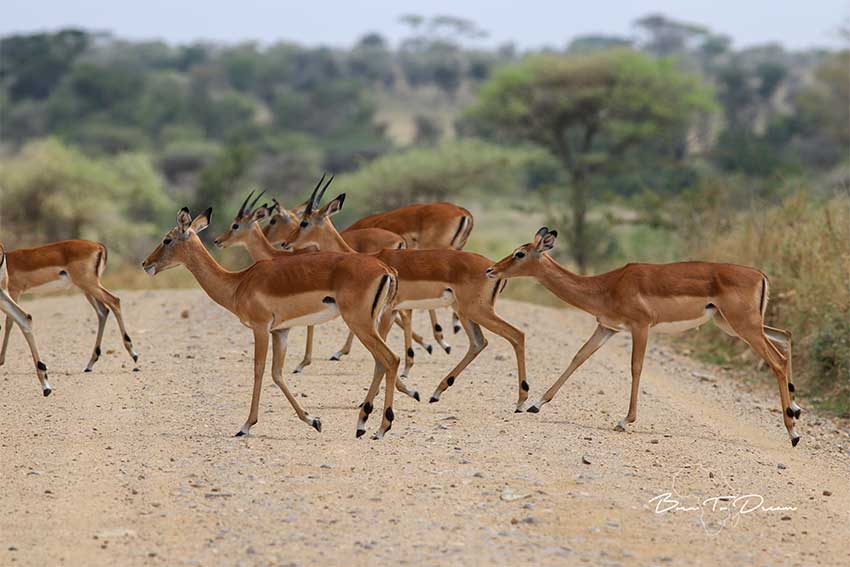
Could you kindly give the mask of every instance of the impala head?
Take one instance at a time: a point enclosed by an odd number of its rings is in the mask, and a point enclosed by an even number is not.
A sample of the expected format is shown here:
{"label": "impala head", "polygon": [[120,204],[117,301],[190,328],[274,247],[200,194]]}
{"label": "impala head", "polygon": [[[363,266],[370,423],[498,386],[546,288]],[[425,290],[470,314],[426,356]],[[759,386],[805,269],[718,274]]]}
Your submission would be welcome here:
{"label": "impala head", "polygon": [[282,243],[283,249],[301,250],[307,248],[315,248],[321,250],[329,249],[338,235],[329,218],[341,210],[346,196],[344,193],[338,196],[321,208],[318,206],[326,190],[334,178],[333,174],[320,190],[320,186],[324,180],[324,174],[307,202],[306,206],[297,223],[291,230]]}
{"label": "impala head", "polygon": [[255,206],[265,191],[259,193],[251,202],[254,192],[252,191],[243,202],[233,221],[228,229],[214,240],[215,245],[220,248],[226,248],[235,244],[244,244],[249,235],[250,231],[254,229],[253,224],[271,215],[269,209],[265,204],[258,207]]}
{"label": "impala head", "polygon": [[187,252],[191,242],[198,241],[197,234],[208,227],[212,212],[212,207],[192,219],[188,207],[183,207],[177,215],[177,225],[166,233],[163,239],[150,255],[142,263],[142,267],[150,276],[184,263]]}
{"label": "impala head", "polygon": [[273,199],[273,205],[268,208],[270,219],[263,229],[264,234],[269,242],[273,245],[284,241],[298,224],[300,216],[306,207],[306,202],[293,209],[287,209],[278,203],[276,199]]}
{"label": "impala head", "polygon": [[537,231],[533,241],[518,247],[509,255],[486,270],[487,276],[492,279],[503,279],[524,276],[531,276],[546,252],[554,247],[558,231],[549,231],[548,227],[543,227]]}

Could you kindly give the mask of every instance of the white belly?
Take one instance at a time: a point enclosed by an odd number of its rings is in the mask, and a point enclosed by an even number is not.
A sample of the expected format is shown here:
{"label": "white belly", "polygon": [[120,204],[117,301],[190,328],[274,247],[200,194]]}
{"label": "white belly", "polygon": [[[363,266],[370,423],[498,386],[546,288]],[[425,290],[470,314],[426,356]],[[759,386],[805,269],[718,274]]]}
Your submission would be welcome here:
{"label": "white belly", "polygon": [[428,310],[441,308],[451,306],[454,302],[454,298],[453,294],[450,290],[446,290],[437,298],[410,300],[403,301],[396,304],[395,309],[400,310]]}
{"label": "white belly", "polygon": [[335,303],[329,304],[323,309],[311,314],[284,321],[276,325],[273,330],[303,326],[315,325],[319,325],[334,319],[339,316],[339,309]]}
{"label": "white belly", "polygon": [[26,293],[37,293],[35,294],[45,293],[68,290],[72,287],[71,281],[67,275],[58,275],[56,279],[45,284],[35,287],[26,289]]}
{"label": "white belly", "polygon": [[699,327],[710,320],[716,314],[716,309],[711,308],[705,310],[704,314],[700,317],[695,319],[669,322],[659,323],[651,327],[650,331],[654,333],[671,334],[681,333]]}

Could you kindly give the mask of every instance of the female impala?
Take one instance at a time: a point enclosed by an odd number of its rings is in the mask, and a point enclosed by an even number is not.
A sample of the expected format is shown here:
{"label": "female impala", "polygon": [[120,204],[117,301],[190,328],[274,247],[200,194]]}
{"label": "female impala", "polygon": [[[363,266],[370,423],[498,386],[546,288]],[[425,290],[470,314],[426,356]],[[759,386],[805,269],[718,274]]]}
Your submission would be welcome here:
{"label": "female impala", "polygon": [[[262,192],[250,202],[253,191],[245,200],[228,230],[214,240],[215,245],[221,248],[226,248],[232,245],[240,245],[245,247],[254,261],[265,260],[292,253],[272,247],[257,223],[271,215],[271,210],[265,205],[255,208]],[[393,232],[377,229],[365,229],[346,235],[347,242],[358,251],[365,252],[378,251],[387,248],[403,248],[405,244],[404,240]],[[312,361],[313,325],[307,327],[307,337],[304,357],[293,373],[299,373]],[[332,355],[331,360],[338,360],[350,351],[354,335],[350,332],[342,350]],[[413,339],[422,344],[422,339],[417,334]],[[431,345],[423,345],[430,354],[432,349]]]}
{"label": "female impala", "polygon": [[[363,249],[353,243],[351,237],[364,229],[381,229],[400,235],[405,241],[408,249],[439,249],[460,250],[465,246],[473,227],[473,217],[467,209],[450,203],[438,202],[437,203],[415,204],[388,211],[367,216],[359,220],[341,233],[346,242],[354,249],[360,252],[372,251]],[[277,243],[285,240],[297,225],[307,203],[291,211],[280,210],[270,221],[263,231],[270,242]],[[449,354],[452,348],[444,340],[442,328],[437,321],[435,310],[428,310],[436,342]],[[461,328],[454,315],[454,332],[458,333]],[[342,353],[347,354],[348,350],[344,347]],[[317,201],[321,201],[321,195]]]}
{"label": "female impala", "polygon": [[[61,288],[73,285],[80,289],[97,314],[98,326],[94,350],[84,371],[89,373],[101,354],[101,342],[108,314],[111,310],[118,323],[124,346],[134,362],[138,361],[138,353],[134,350],[132,341],[125,328],[119,298],[102,286],[100,278],[106,266],[107,252],[105,245],[85,240],[68,240],[26,249],[20,249],[7,252],[7,259],[9,279],[8,292],[14,302],[24,292]],[[0,366],[4,361],[10,335],[11,317],[7,316],[7,324],[0,353]]]}
{"label": "female impala", "polygon": [[273,348],[272,376],[302,421],[321,432],[320,418],[309,416],[300,406],[285,384],[282,373],[289,330],[293,327],[323,323],[340,316],[372,354],[375,361],[373,380],[360,411],[356,434],[359,438],[365,431],[365,425],[382,377],[387,377],[382,425],[373,438],[380,439],[390,428],[394,418],[392,403],[399,360],[382,339],[380,331],[390,323],[391,307],[397,286],[395,276],[390,269],[372,257],[325,253],[292,254],[257,263],[239,272],[226,271],[212,258],[196,234],[209,225],[211,208],[192,219],[186,207],[177,215],[177,224],[142,264],[145,271],[152,275],[178,265],[185,265],[212,300],[235,314],[254,334],[254,385],[249,417],[236,436],[245,435],[258,420],[258,408],[270,334]]}
{"label": "female impala", "polygon": [[[505,338],[514,347],[518,370],[518,412],[527,398],[529,386],[526,380],[523,333],[499,317],[494,310],[495,299],[504,287],[504,281],[488,282],[484,271],[491,261],[477,254],[456,250],[402,250],[385,250],[369,256],[375,257],[397,272],[399,284],[395,308],[404,316],[405,310],[453,307],[469,339],[468,351],[463,358],[438,385],[430,400],[436,402],[447,388],[453,385],[456,378],[480,353],[487,345],[481,326]],[[346,196],[342,194],[317,211],[318,201],[322,196],[314,190],[300,222],[285,242],[296,249],[315,248],[358,255],[345,241],[332,224],[330,217],[340,210]],[[406,369],[413,364],[409,321],[405,321],[405,345],[408,356]]]}
{"label": "female impala", "polygon": [[801,437],[795,430],[795,421],[802,411],[791,398],[791,334],[787,331],[766,326],[763,319],[768,299],[768,280],[763,273],[752,268],[729,264],[698,262],[684,262],[669,264],[631,264],[604,274],[586,277],[574,274],[556,262],[547,252],[554,247],[557,232],[543,227],[537,233],[533,242],[523,245],[487,270],[488,277],[502,279],[524,276],[533,277],[565,302],[596,317],[598,325],[594,333],[578,352],[564,373],[528,411],[534,413],[551,400],[574,371],[612,336],[620,331],[629,331],[632,337],[631,393],[628,415],[616,426],[619,431],[636,419],[639,384],[649,332],[676,333],[698,327],[711,319],[726,333],[742,338],[770,367],[777,379],[784,422],[794,447]]}
{"label": "female impala", "polygon": [[7,314],[7,326],[10,320],[14,320],[21,329],[29,346],[36,369],[38,379],[41,385],[44,397],[49,396],[52,390],[47,378],[47,368],[40,358],[32,330],[32,318],[7,294],[8,282],[8,275],[6,263],[6,254],[2,244],[0,242],[0,312]]}

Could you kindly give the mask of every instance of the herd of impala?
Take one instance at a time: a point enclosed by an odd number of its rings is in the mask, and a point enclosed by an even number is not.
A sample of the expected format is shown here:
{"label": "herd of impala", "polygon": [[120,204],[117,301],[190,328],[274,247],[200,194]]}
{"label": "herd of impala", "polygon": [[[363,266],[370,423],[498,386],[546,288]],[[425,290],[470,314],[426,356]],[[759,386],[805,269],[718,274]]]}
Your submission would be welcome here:
{"label": "herd of impala", "polygon": [[[441,379],[429,400],[435,403],[488,344],[481,327],[506,339],[514,349],[518,373],[516,412],[537,412],[553,398],[573,372],[614,334],[625,331],[632,335],[631,392],[628,413],[616,426],[619,431],[636,420],[640,375],[650,332],[680,333],[712,320],[727,334],[741,338],[765,361],[777,379],[784,423],[794,447],[800,441],[794,425],[802,410],[792,399],[790,332],[763,324],[769,289],[767,277],[756,269],[730,264],[695,262],[664,264],[630,264],[602,275],[584,276],[571,272],[547,254],[555,246],[557,231],[541,228],[530,243],[520,246],[498,263],[463,249],[474,226],[469,210],[449,203],[416,204],[365,217],[340,233],[331,218],[343,208],[345,193],[320,206],[331,180],[323,176],[305,203],[290,211],[277,203],[257,205],[262,195],[248,195],[227,231],[215,239],[216,247],[244,246],[255,263],[242,271],[230,272],[217,263],[197,235],[209,226],[212,208],[192,217],[187,207],[178,212],[176,224],[141,265],[150,276],[179,265],[185,265],[211,299],[236,315],[254,335],[254,383],[249,416],[236,435],[245,435],[258,420],[258,407],[270,340],[272,347],[272,377],[301,420],[321,432],[321,420],[305,411],[287,387],[282,373],[290,329],[307,326],[306,352],[295,373],[311,363],[313,327],[341,316],[350,332],[345,345],[331,357],[336,361],[348,353],[355,335],[375,359],[372,381],[359,412],[355,435],[362,436],[382,379],[386,387],[381,425],[372,438],[381,439],[394,423],[393,394],[396,389],[418,401],[420,393],[404,384],[414,363],[414,340],[431,353],[432,347],[412,331],[412,310],[429,310],[435,341],[450,353],[434,310],[448,306],[454,313],[454,332],[465,331],[469,347],[459,362]],[[46,366],[40,358],[32,330],[32,319],[16,302],[23,292],[70,284],[79,288],[97,313],[98,327],[93,353],[84,370],[89,372],[100,357],[103,332],[110,311],[116,317],[124,346],[134,362],[139,359],[123,321],[119,299],[100,283],[108,253],[104,245],[77,239],[9,252],[0,245],[0,309],[7,315],[0,362],[4,363],[12,323],[19,325],[28,343],[44,397],[51,393]],[[495,304],[509,277],[532,277],[565,302],[596,317],[597,327],[560,377],[536,402],[528,404],[529,384],[526,378],[524,333],[495,313]],[[403,329],[406,362],[399,375],[400,358],[387,346],[386,337],[394,323]]]}

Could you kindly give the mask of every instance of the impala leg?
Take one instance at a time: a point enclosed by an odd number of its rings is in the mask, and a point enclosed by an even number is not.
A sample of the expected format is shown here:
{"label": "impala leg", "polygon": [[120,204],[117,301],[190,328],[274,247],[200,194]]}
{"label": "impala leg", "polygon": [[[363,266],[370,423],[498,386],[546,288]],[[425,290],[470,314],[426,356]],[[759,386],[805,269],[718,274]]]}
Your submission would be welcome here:
{"label": "impala leg", "polygon": [[488,344],[478,324],[466,318],[461,318],[460,321],[469,339],[469,344],[468,349],[465,355],[441,382],[437,386],[429,401],[431,404],[439,401],[442,394],[446,389],[454,384],[456,378],[484,349]]}
{"label": "impala leg", "polygon": [[392,426],[394,415],[392,407],[394,391],[396,387],[396,377],[400,359],[395,355],[377,332],[372,328],[352,328],[358,338],[373,356],[375,363],[372,383],[360,411],[357,427],[356,436],[361,437],[365,431],[365,422],[373,408],[373,400],[379,388],[381,375],[385,377],[384,409],[382,423],[378,431],[374,434],[373,439],[381,439]]}
{"label": "impala leg", "polygon": [[268,352],[269,336],[268,330],[262,329],[254,329],[254,380],[251,405],[248,418],[242,427],[235,435],[237,437],[243,436],[248,434],[252,426],[256,424],[258,420],[258,410],[261,391],[266,360]]}
{"label": "impala leg", "polygon": [[435,340],[438,344],[447,354],[451,354],[451,346],[445,342],[443,335],[443,330],[437,319],[436,312],[434,309],[428,311],[434,335]]}
{"label": "impala leg", "polygon": [[777,348],[785,360],[785,374],[790,397],[790,407],[794,413],[795,419],[799,419],[802,410],[798,404],[794,401],[795,395],[795,387],[793,383],[792,358],[792,337],[789,331],[764,325],[763,328],[765,335],[773,346]]}
{"label": "impala leg", "polygon": [[306,343],[304,356],[302,360],[294,370],[293,373],[301,373],[305,367],[311,364],[313,344],[314,326],[311,325],[307,327]]}
{"label": "impala leg", "polygon": [[404,335],[405,360],[405,364],[400,376],[402,379],[408,377],[413,366],[415,354],[412,345],[412,322],[411,311],[407,310],[399,311],[399,317],[401,318]]}
{"label": "impala leg", "polygon": [[600,325],[598,325],[594,333],[575,355],[568,367],[555,383],[546,391],[541,399],[527,408],[526,412],[537,413],[543,405],[552,400],[559,390],[571,375],[594,353],[610,339],[617,332]]}
{"label": "impala leg", "polygon": [[126,329],[124,322],[119,298],[101,286],[97,286],[99,287],[91,293],[94,298],[107,306],[114,314],[119,326],[124,346],[134,362],[138,361],[139,354],[134,350],[132,341]]}
{"label": "impala leg", "polygon": [[459,319],[459,317],[457,313],[453,310],[452,313],[452,320],[453,330],[454,334],[455,334],[459,333],[462,329]]}
{"label": "impala leg", "polygon": [[[389,312],[389,308],[379,323],[379,335],[385,343],[389,331],[398,314]],[[418,391],[408,387],[401,377],[397,377],[395,381],[395,389],[415,399],[417,402],[421,400]],[[408,315],[408,325],[404,329],[409,329],[412,321],[410,317],[410,311],[407,311]],[[405,342],[406,350],[410,350],[409,343]],[[407,341],[407,337],[404,338]]]}
{"label": "impala leg", "polygon": [[[302,408],[296,399],[290,392],[283,378],[283,370],[286,354],[289,329],[283,329],[271,332],[273,357],[272,364],[272,377],[274,382],[281,390],[293,408],[300,419],[321,433],[321,423],[319,417],[312,417],[306,412]],[[308,329],[312,329],[311,325]]]}
{"label": "impala leg", "polygon": [[85,297],[95,310],[98,321],[98,329],[94,349],[89,362],[83,372],[91,372],[94,364],[98,361],[101,355],[101,345],[104,331],[109,312],[108,307],[87,293],[83,293]]}
{"label": "impala leg", "polygon": [[2,348],[0,348],[0,367],[5,363],[7,348],[9,343],[11,330],[13,322],[12,316],[7,314],[6,319],[3,338]]}
{"label": "impala leg", "polygon": [[726,320],[740,338],[747,342],[754,352],[762,358],[774,374],[777,381],[784,424],[791,440],[792,446],[797,446],[801,436],[795,430],[795,418],[796,412],[791,406],[791,400],[788,377],[786,373],[787,364],[785,358],[765,334],[761,314],[758,310],[748,309],[744,306],[738,309],[732,306],[725,310],[723,314]]}
{"label": "impala leg", "polygon": [[13,301],[9,295],[2,289],[0,289],[0,311],[7,313],[7,329],[9,329],[13,320],[19,325],[31,352],[37,375],[44,397],[49,396],[52,391],[52,389],[48,381],[47,370],[46,366],[40,357],[32,329],[32,322],[31,316],[24,312],[17,303]]}
{"label": "impala leg", "polygon": [[344,346],[338,351],[333,354],[330,358],[330,360],[335,361],[341,360],[342,356],[349,354],[351,349],[354,337],[354,334],[349,330]]}
{"label": "impala leg", "polygon": [[619,431],[624,431],[627,423],[632,423],[636,420],[640,378],[648,340],[649,327],[639,327],[632,329],[632,343],[631,366],[632,381],[630,399],[628,413],[626,417],[618,423],[615,429]]}
{"label": "impala leg", "polygon": [[518,399],[515,412],[520,413],[528,397],[529,387],[526,376],[524,333],[520,330],[498,316],[490,305],[487,309],[482,309],[480,313],[476,313],[472,319],[488,330],[500,336],[510,343],[514,350],[517,364],[518,392]]}

